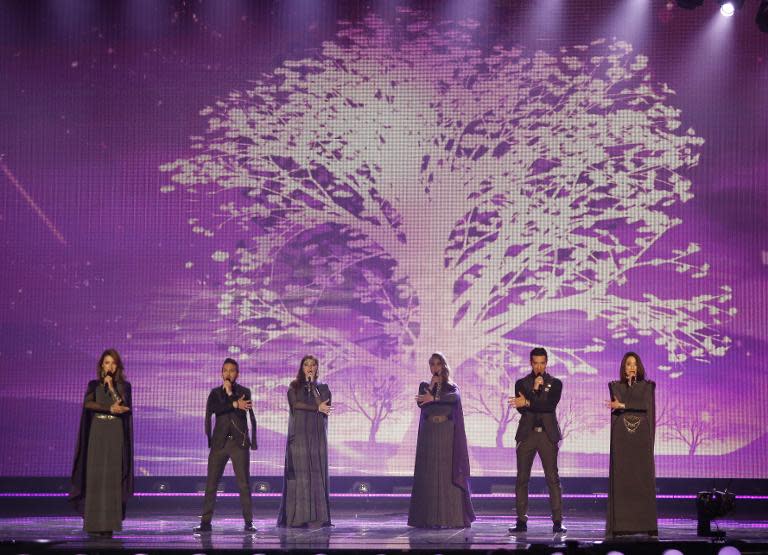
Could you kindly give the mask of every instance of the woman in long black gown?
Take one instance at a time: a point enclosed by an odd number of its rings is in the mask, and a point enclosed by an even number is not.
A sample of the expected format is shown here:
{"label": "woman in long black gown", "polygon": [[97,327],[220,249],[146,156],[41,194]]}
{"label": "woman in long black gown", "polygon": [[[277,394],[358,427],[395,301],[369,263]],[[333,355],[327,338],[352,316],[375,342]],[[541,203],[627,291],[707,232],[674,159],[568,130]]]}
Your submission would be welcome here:
{"label": "woman in long black gown", "polygon": [[469,478],[470,474],[467,444],[461,402],[458,387],[450,381],[450,370],[443,354],[437,353],[430,356],[429,362],[432,378],[430,383],[421,382],[416,400],[421,412],[417,442],[413,487],[410,502],[408,525],[421,528],[460,528],[469,527],[475,518],[470,496]]}
{"label": "woman in long black gown", "polygon": [[89,382],[84,400],[72,474],[72,486],[69,497],[84,518],[84,530],[92,535],[111,536],[113,531],[122,530],[127,498],[133,494],[132,394],[130,383],[125,380],[123,363],[118,352],[113,349],[107,349],[101,354],[97,369],[97,379]]}
{"label": "woman in long black gown", "polygon": [[654,445],[655,435],[655,383],[646,379],[645,372],[641,359],[636,353],[628,352],[623,358],[620,371],[620,380],[609,383],[611,399],[607,406],[611,409],[611,427],[608,508],[606,527],[606,537],[634,534],[658,535],[655,483]]}
{"label": "woman in long black gown", "polygon": [[327,438],[327,419],[331,412],[331,393],[327,384],[317,383],[319,360],[311,354],[302,358],[296,379],[291,382],[288,393],[288,401],[290,409],[288,434],[286,448],[282,499],[278,517],[278,526],[318,528],[331,525],[329,489]]}

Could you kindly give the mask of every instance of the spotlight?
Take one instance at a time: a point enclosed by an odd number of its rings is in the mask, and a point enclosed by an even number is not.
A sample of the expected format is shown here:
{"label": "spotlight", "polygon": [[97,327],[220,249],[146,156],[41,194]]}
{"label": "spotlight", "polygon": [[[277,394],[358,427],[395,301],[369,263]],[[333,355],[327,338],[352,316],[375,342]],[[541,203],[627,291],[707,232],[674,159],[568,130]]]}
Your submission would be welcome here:
{"label": "spotlight", "polygon": [[255,493],[262,494],[269,493],[271,490],[271,483],[264,481],[259,481],[254,484],[253,490]]}
{"label": "spotlight", "polygon": [[705,0],[676,0],[677,5],[681,8],[692,10],[702,5]]}
{"label": "spotlight", "polygon": [[712,532],[711,527],[711,520],[724,516],[733,509],[735,501],[735,495],[727,491],[720,491],[714,489],[707,491],[702,491],[697,494],[696,506],[697,510],[697,535],[709,537],[725,537],[725,531]]}
{"label": "spotlight", "polygon": [[366,494],[372,493],[372,488],[370,483],[366,482],[355,482],[351,489],[351,493]]}
{"label": "spotlight", "polygon": [[762,32],[768,33],[768,0],[761,0],[755,21]]}
{"label": "spotlight", "polygon": [[718,0],[721,7],[720,10],[721,15],[726,17],[730,17],[734,15],[737,10],[741,9],[744,3],[744,0]]}
{"label": "spotlight", "polygon": [[166,493],[170,491],[170,484],[164,481],[154,482],[152,488],[154,492],[159,493]]}

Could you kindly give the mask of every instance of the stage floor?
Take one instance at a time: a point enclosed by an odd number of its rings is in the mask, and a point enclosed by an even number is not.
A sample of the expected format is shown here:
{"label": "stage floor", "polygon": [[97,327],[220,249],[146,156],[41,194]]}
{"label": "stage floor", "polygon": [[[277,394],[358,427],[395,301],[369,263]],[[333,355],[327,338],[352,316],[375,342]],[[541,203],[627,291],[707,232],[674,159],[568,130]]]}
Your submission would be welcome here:
{"label": "stage floor", "polygon": [[[110,538],[90,538],[82,530],[82,519],[69,516],[42,516],[0,519],[0,547],[5,552],[60,552],[81,553],[99,551],[146,553],[165,551],[197,553],[223,550],[256,553],[287,549],[320,553],[342,550],[389,552],[415,551],[428,552],[463,550],[538,550],[542,552],[556,551],[604,553],[613,548],[624,553],[660,553],[672,547],[686,553],[708,552],[717,554],[720,546],[712,546],[714,540],[696,537],[696,520],[685,518],[664,518],[659,521],[660,535],[657,542],[642,537],[606,542],[603,537],[604,521],[593,516],[571,517],[566,520],[567,535],[552,535],[550,519],[531,518],[526,535],[511,536],[507,531],[514,518],[506,515],[481,516],[469,530],[426,530],[409,528],[403,513],[370,512],[362,515],[346,511],[335,515],[333,528],[316,530],[276,528],[272,514],[255,519],[256,533],[242,533],[242,520],[230,514],[214,519],[214,530],[211,534],[195,535],[191,530],[199,521],[188,516],[170,518],[166,516],[132,515],[124,523],[124,530]],[[768,553],[768,520],[723,520],[717,522],[720,529],[727,531],[727,544],[738,546],[741,553]]]}

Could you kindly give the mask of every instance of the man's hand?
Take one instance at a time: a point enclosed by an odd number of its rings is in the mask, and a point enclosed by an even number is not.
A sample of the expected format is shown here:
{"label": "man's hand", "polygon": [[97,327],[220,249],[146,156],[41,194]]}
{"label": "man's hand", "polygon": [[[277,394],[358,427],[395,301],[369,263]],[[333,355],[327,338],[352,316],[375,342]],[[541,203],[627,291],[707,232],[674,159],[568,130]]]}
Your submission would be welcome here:
{"label": "man's hand", "polygon": [[544,381],[543,377],[540,375],[536,377],[534,381],[534,391],[539,391],[540,388],[544,385]]}
{"label": "man's hand", "polygon": [[245,399],[245,395],[242,395],[238,400],[234,402],[235,408],[241,410],[250,410],[252,407],[252,402]]}
{"label": "man's hand", "polygon": [[326,415],[326,416],[330,415],[333,409],[334,408],[328,404],[330,403],[326,400],[321,403],[318,407],[318,411]]}
{"label": "man's hand", "polygon": [[232,383],[228,380],[224,379],[222,386],[225,391],[226,391],[227,395],[232,395]]}
{"label": "man's hand", "polygon": [[509,397],[509,405],[519,409],[527,406],[527,400],[523,395],[521,390],[516,397]]}

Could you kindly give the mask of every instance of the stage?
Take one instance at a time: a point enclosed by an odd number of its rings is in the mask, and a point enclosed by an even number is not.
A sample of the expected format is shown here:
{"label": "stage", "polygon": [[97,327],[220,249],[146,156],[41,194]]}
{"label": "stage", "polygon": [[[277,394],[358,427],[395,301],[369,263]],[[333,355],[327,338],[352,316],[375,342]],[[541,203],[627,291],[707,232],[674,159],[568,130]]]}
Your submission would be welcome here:
{"label": "stage", "polygon": [[351,496],[334,498],[333,528],[313,530],[275,527],[276,497],[254,500],[256,533],[243,533],[235,497],[227,496],[219,500],[211,534],[193,534],[201,499],[196,496],[169,496],[162,498],[138,498],[129,508],[122,532],[115,533],[113,538],[92,538],[83,532],[81,518],[60,512],[63,506],[63,498],[40,498],[35,510],[19,508],[17,512],[29,514],[24,517],[7,516],[17,498],[5,498],[3,516],[0,520],[0,548],[7,553],[151,553],[166,552],[183,553],[220,552],[267,553],[287,550],[310,553],[352,552],[399,553],[432,553],[470,551],[524,551],[542,553],[607,553],[614,550],[624,553],[662,553],[673,548],[685,553],[717,553],[726,545],[734,546],[742,553],[768,553],[768,521],[763,504],[743,505],[741,510],[722,520],[714,521],[712,529],[725,531],[726,539],[702,538],[696,535],[696,521],[688,503],[678,504],[660,503],[659,538],[635,537],[606,541],[604,537],[604,518],[599,505],[570,502],[565,515],[566,535],[553,535],[542,499],[533,504],[528,533],[520,535],[510,535],[507,528],[514,523],[513,503],[491,503],[482,497],[476,501],[478,519],[470,529],[423,530],[407,527],[407,500],[400,498],[359,499]]}

